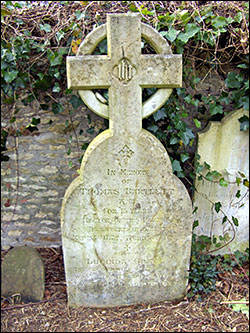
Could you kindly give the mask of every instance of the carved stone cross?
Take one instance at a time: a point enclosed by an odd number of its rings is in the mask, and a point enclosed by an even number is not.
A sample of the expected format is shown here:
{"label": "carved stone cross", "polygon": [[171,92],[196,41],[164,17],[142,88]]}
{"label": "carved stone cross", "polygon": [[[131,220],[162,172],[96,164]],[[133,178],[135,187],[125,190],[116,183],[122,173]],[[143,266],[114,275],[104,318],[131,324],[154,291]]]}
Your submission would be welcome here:
{"label": "carved stone cross", "polygon": [[[79,94],[88,106],[99,115],[109,119],[109,129],[98,135],[90,144],[83,158],[79,177],[74,180],[66,191],[61,212],[63,248],[69,305],[74,306],[93,306],[97,307],[125,305],[143,302],[154,302],[177,299],[185,295],[188,278],[192,228],[192,206],[188,193],[179,179],[173,175],[170,160],[166,151],[160,142],[151,134],[142,128],[142,118],[146,117],[161,107],[172,92],[172,88],[181,86],[182,68],[181,55],[173,55],[167,43],[159,33],[148,25],[142,24],[138,14],[107,14],[107,23],[94,30],[88,35],[80,46],[77,56],[67,58],[67,66],[68,88],[79,90]],[[109,89],[109,105],[99,102],[91,90],[96,88]],[[95,47],[107,36],[108,55],[92,55]],[[151,98],[142,105],[142,89],[150,87],[160,88]],[[141,38],[145,39],[155,50],[157,54],[141,55]]]}
{"label": "carved stone cross", "polygon": [[[170,88],[181,87],[182,81],[182,64],[181,55],[165,54],[157,54],[147,55],[141,54],[141,34],[142,27],[139,15],[134,15],[120,14],[120,15],[107,15],[107,33],[108,55],[81,55],[67,58],[67,66],[68,88],[81,90],[86,89],[109,88],[109,108],[110,130],[113,131],[113,135],[124,133],[129,133],[136,136],[141,130],[142,126],[142,88]],[[151,30],[148,38],[153,38]]]}

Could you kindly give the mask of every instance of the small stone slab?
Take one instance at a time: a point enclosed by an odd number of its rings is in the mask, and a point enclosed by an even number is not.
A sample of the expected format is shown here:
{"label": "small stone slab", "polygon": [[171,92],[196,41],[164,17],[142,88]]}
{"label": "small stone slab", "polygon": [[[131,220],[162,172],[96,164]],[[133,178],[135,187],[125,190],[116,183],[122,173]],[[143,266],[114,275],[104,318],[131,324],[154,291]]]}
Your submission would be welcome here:
{"label": "small stone slab", "polygon": [[42,300],[44,295],[45,287],[45,270],[43,261],[41,255],[33,248],[25,246],[14,248],[7,253],[4,258],[2,265],[1,288],[1,296],[8,297],[15,294],[20,293],[22,297],[22,301],[26,303],[31,302],[38,302]]}

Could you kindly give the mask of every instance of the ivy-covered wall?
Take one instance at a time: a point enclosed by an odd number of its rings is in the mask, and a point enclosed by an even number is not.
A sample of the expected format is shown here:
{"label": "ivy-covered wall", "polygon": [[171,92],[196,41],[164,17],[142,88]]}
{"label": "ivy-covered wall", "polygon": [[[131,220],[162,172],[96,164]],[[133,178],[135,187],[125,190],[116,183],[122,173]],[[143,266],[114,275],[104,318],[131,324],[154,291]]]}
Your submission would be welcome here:
{"label": "ivy-covered wall", "polygon": [[[88,144],[97,134],[108,126],[108,122],[97,116],[87,109],[76,93],[66,87],[66,56],[75,55],[81,42],[93,28],[106,22],[106,13],[139,12],[143,22],[157,29],[170,45],[173,53],[183,54],[183,88],[175,89],[169,99],[161,109],[143,121],[143,127],[154,134],[164,145],[169,154],[174,172],[183,182],[192,197],[195,190],[194,179],[203,166],[195,167],[197,134],[205,128],[210,121],[219,121],[231,111],[241,108],[249,111],[249,41],[249,3],[245,1],[44,1],[2,1],[1,15],[2,21],[1,38],[1,122],[2,198],[1,202],[2,218],[2,246],[12,246],[24,244],[35,246],[60,246],[60,209],[63,196],[67,187],[76,176],[82,156]],[[107,46],[104,39],[95,50],[95,54],[106,54]],[[246,115],[239,124],[239,131],[249,128],[249,119]],[[142,40],[142,53],[153,53],[152,47]],[[152,89],[144,89],[142,93],[143,101],[153,93]],[[204,177],[212,182],[214,174],[208,171]],[[101,94],[108,100],[108,91],[95,91],[96,94]],[[222,179],[223,186],[229,185]]]}

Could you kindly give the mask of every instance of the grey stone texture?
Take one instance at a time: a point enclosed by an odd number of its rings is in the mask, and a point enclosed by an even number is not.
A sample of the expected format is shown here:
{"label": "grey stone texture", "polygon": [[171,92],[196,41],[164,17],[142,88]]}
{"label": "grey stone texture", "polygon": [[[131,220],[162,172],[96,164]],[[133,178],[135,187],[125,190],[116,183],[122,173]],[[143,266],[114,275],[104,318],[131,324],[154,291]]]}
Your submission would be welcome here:
{"label": "grey stone texture", "polygon": [[5,256],[2,264],[1,285],[1,296],[8,297],[15,294],[21,294],[21,300],[25,302],[37,302],[42,300],[44,296],[45,286],[45,271],[44,264],[42,258],[38,252],[34,248],[23,246],[11,249]]}

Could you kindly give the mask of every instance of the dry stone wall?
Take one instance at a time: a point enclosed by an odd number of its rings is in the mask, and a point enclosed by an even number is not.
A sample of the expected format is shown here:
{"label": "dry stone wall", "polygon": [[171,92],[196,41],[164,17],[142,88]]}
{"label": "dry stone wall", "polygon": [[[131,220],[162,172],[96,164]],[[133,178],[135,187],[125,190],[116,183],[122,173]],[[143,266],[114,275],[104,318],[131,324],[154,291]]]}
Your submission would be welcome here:
{"label": "dry stone wall", "polygon": [[[24,127],[30,123],[33,117],[40,118],[40,122],[37,126],[38,130],[27,135],[18,137],[8,136],[7,145],[7,151],[5,155],[9,157],[8,161],[2,162],[1,173],[1,192],[2,248],[19,245],[28,245],[36,247],[56,247],[61,245],[60,218],[60,211],[62,199],[66,189],[73,179],[78,175],[76,170],[80,168],[79,158],[84,152],[81,148],[84,143],[90,142],[104,125],[104,120],[92,113],[83,106],[73,110],[67,100],[63,98],[62,102],[64,111],[56,115],[49,111],[41,110],[39,102],[33,102],[30,107],[18,102],[17,107],[16,121],[12,126],[20,128],[21,123]],[[2,119],[3,125],[9,123],[10,112],[2,110]],[[92,127],[93,135],[85,132]],[[72,167],[69,166],[69,161],[72,161]],[[72,111],[69,117],[70,110]]]}

